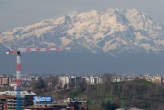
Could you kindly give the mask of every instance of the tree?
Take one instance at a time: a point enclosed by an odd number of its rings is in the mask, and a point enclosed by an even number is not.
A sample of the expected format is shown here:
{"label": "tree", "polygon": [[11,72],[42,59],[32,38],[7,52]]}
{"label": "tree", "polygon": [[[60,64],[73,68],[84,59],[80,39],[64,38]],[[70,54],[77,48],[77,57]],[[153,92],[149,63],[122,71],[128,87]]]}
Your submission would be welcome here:
{"label": "tree", "polygon": [[116,110],[114,109],[118,108],[120,107],[116,104],[112,104],[109,102],[106,102],[102,103],[102,108],[103,106],[104,110]]}
{"label": "tree", "polygon": [[58,84],[59,84],[59,80],[57,76],[51,76],[46,79],[44,80],[47,82],[48,86],[48,91],[55,90]]}
{"label": "tree", "polygon": [[47,86],[46,85],[45,81],[41,78],[40,77],[37,81],[33,81],[31,84],[32,90],[36,92],[37,93],[38,93],[46,89]]}
{"label": "tree", "polygon": [[80,88],[82,92],[86,91],[87,87],[87,83],[85,79],[81,79],[78,83],[78,85]]}

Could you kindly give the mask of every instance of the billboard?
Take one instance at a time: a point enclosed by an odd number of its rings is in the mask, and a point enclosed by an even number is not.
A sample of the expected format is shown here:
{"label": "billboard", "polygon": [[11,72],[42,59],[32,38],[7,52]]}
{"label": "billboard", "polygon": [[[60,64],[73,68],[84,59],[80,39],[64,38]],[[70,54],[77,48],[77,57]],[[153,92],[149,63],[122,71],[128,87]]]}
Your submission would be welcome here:
{"label": "billboard", "polygon": [[38,103],[45,102],[52,102],[52,97],[50,96],[33,96],[33,102],[40,102]]}

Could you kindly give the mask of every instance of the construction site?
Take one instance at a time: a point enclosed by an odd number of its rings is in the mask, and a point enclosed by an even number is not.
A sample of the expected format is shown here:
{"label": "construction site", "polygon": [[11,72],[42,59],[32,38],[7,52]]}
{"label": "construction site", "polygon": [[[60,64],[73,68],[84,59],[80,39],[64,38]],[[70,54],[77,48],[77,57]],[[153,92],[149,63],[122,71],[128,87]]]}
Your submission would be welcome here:
{"label": "construction site", "polygon": [[0,110],[85,110],[87,109],[87,105],[86,101],[76,100],[70,100],[66,103],[62,103],[58,104],[54,103],[54,102],[51,96],[37,96],[37,94],[31,91],[22,91],[21,89],[23,85],[22,86],[21,79],[21,56],[22,58],[21,53],[38,52],[58,51],[70,51],[70,48],[21,48],[17,50],[11,50],[5,53],[7,54],[16,55],[17,59],[16,64],[16,84],[15,91],[8,91],[0,92]]}

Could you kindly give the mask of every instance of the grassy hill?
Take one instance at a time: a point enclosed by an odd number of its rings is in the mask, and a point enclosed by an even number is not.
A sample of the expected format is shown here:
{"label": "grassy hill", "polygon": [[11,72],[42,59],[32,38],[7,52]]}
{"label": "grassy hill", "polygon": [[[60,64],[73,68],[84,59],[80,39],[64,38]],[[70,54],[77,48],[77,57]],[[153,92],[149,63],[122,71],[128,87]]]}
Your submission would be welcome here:
{"label": "grassy hill", "polygon": [[77,98],[82,98],[88,100],[88,104],[89,110],[113,110],[116,108],[120,107],[127,108],[134,107],[141,108],[145,110],[161,110],[164,105],[164,90],[163,85],[158,85],[143,79],[139,79],[130,81],[115,83],[112,82],[109,77],[105,77],[103,84],[95,85],[88,85],[84,83],[80,83],[77,87],[78,88],[67,89],[59,91],[54,90],[44,91],[43,89],[41,93],[40,91],[40,95],[49,95],[53,96],[55,101],[56,100],[63,99],[68,97]]}

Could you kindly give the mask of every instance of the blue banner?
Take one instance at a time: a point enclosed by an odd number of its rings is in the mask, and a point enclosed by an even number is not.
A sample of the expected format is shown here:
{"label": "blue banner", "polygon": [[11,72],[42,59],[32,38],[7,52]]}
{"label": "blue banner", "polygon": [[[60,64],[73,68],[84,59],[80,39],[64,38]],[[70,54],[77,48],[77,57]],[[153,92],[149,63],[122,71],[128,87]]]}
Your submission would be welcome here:
{"label": "blue banner", "polygon": [[33,102],[52,102],[52,97],[50,96],[34,96],[33,98]]}

